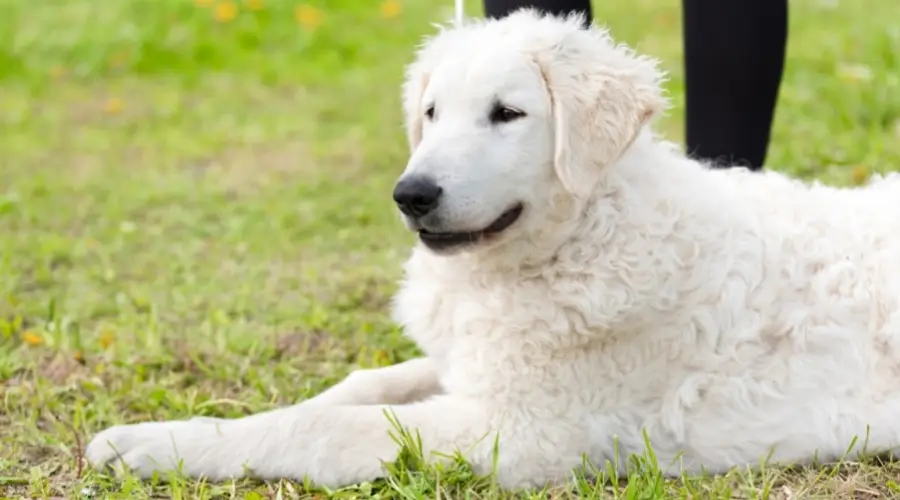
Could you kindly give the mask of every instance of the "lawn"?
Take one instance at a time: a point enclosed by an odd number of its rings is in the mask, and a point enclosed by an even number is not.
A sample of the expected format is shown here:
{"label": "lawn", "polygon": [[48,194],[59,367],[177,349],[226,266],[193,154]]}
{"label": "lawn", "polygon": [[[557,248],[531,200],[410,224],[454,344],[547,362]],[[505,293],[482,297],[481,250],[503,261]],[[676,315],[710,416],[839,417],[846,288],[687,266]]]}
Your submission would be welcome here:
{"label": "lawn", "polygon": [[[385,365],[416,356],[416,349],[388,319],[386,307],[413,238],[400,227],[389,193],[407,158],[397,88],[416,43],[453,10],[450,0],[313,0],[188,0],[46,1],[4,0],[0,27],[0,497],[143,498],[280,498],[342,496],[346,498],[493,498],[500,495],[487,479],[474,477],[463,464],[451,470],[419,469],[413,458],[397,465],[393,478],[332,493],[291,482],[212,484],[173,478],[169,483],[113,479],[86,468],[80,459],[83,445],[95,432],[113,424],[204,415],[236,417],[303,400],[357,368]],[[895,0],[792,0],[788,64],[768,163],[773,168],[830,183],[860,183],[872,173],[900,169],[900,11]],[[724,477],[662,481],[647,456],[626,481],[582,482],[568,489],[529,493],[535,498],[883,498],[900,497],[900,466],[873,461],[788,471],[735,471]],[[675,107],[658,125],[674,141],[683,137],[679,0],[596,1],[596,16],[619,39],[665,61]],[[480,15],[480,5],[469,0],[469,15]]]}

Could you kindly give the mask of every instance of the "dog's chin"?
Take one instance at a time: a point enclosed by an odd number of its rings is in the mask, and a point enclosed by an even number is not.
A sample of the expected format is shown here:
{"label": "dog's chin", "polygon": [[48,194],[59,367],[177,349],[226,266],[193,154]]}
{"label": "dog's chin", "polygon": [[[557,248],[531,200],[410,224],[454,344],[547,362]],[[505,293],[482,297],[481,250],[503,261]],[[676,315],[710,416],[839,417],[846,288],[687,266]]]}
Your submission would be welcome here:
{"label": "dog's chin", "polygon": [[470,231],[440,232],[421,228],[417,229],[419,239],[426,248],[438,255],[453,255],[468,250],[480,247],[494,242],[519,220],[524,210],[524,204],[517,203],[497,217],[492,223],[482,229]]}

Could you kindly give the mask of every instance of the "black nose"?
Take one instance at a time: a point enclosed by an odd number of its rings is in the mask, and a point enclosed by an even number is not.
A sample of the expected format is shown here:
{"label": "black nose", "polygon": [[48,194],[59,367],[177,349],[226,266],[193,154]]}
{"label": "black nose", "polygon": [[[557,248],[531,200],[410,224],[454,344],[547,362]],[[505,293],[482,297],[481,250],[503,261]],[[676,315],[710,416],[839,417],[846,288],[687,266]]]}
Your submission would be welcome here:
{"label": "black nose", "polygon": [[393,192],[393,198],[402,213],[411,217],[422,217],[435,209],[438,205],[442,190],[433,180],[423,176],[410,175],[403,178],[397,183]]}

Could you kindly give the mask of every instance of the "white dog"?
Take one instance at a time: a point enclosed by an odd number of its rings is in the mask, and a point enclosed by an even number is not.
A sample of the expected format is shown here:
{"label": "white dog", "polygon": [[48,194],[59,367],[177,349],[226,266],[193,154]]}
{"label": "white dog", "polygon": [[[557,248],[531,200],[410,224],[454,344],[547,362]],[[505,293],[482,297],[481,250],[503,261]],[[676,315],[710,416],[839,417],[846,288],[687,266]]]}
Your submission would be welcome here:
{"label": "white dog", "polygon": [[217,480],[248,475],[269,479],[306,477],[321,485],[338,486],[379,478],[398,451],[385,410],[390,408],[402,426],[419,432],[425,451],[462,452],[478,472],[496,471],[501,484],[510,488],[560,484],[586,459],[601,468],[608,460],[624,468],[629,454],[643,452],[645,430],[662,467],[671,473],[722,472],[734,466],[753,466],[767,457],[778,463],[840,458],[857,437],[852,454],[887,450],[900,443],[900,185],[893,177],[856,190],[809,185],[772,173],[709,169],[653,137],[647,123],[666,106],[656,63],[616,44],[603,29],[581,29],[583,19],[544,17],[526,9],[501,20],[480,20],[442,30],[419,51],[404,88],[406,122],[412,155],[393,193],[407,227],[420,235],[394,306],[396,318],[427,356],[387,368],[359,371],[317,397],[298,405],[234,420],[200,419],[119,426],[102,431],[89,445],[86,457],[97,466],[122,461],[142,477],[182,465],[186,475]]}

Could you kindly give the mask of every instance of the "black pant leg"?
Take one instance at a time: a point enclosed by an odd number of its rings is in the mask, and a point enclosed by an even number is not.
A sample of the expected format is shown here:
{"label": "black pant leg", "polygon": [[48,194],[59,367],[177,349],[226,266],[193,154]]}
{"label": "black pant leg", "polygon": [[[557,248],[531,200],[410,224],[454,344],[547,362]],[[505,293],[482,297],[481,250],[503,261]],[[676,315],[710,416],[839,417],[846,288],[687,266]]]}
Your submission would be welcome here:
{"label": "black pant leg", "polygon": [[688,153],[696,158],[716,162],[721,166],[735,163],[757,169],[762,167],[767,151],[778,92],[783,71],[787,37],[788,0],[683,0],[683,13],[686,101],[686,140]]}
{"label": "black pant leg", "polygon": [[573,12],[579,12],[584,14],[587,25],[591,22],[592,16],[592,12],[590,0],[537,0],[533,1],[513,0],[484,0],[484,7],[486,16],[493,18],[500,18],[505,16],[513,11],[523,7],[532,7],[547,13],[557,15],[564,15]]}

